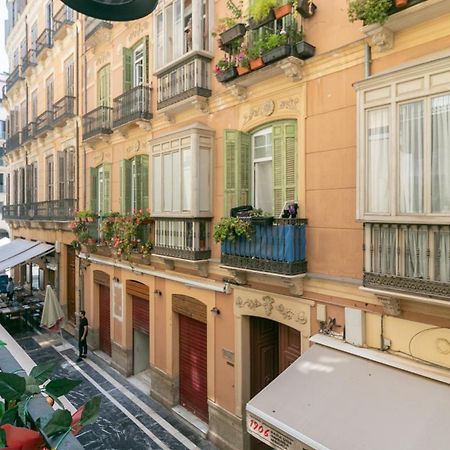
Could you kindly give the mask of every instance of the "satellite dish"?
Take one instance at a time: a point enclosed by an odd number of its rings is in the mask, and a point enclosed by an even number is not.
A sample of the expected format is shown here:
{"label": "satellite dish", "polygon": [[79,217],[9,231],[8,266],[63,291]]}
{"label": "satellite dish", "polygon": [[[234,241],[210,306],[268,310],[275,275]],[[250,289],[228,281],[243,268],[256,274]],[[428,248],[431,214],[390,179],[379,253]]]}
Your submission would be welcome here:
{"label": "satellite dish", "polygon": [[62,2],[71,8],[79,12],[91,17],[104,20],[119,21],[127,21],[139,19],[148,15],[157,7],[158,0],[62,0]]}

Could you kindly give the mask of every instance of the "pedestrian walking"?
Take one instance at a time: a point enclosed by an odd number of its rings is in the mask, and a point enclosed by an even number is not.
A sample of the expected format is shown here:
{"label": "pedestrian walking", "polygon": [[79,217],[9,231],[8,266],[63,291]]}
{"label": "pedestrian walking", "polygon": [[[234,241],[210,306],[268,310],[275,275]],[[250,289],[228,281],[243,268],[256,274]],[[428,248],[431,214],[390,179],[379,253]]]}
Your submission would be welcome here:
{"label": "pedestrian walking", "polygon": [[14,295],[14,291],[15,287],[12,277],[9,277],[7,287],[7,297],[10,302],[13,300]]}
{"label": "pedestrian walking", "polygon": [[88,325],[88,321],[86,317],[86,312],[82,309],[79,314],[80,319],[79,328],[79,357],[76,362],[81,362],[82,358],[86,358],[87,354],[87,345]]}

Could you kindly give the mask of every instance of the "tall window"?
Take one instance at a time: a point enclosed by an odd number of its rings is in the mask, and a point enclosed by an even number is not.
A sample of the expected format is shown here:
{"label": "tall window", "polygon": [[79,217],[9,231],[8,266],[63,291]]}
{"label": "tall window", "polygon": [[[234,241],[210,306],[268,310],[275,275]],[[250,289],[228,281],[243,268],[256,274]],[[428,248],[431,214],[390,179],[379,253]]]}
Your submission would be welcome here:
{"label": "tall window", "polygon": [[75,199],[75,150],[72,146],[62,151],[58,152],[58,173],[59,199]]}
{"label": "tall window", "polygon": [[36,50],[36,47],[38,35],[37,26],[37,22],[35,22],[31,27],[31,49]]}
{"label": "tall window", "polygon": [[120,181],[121,212],[125,214],[140,209],[147,209],[149,206],[149,201],[148,197],[149,193],[148,177],[149,163],[148,155],[139,155],[129,160],[122,160],[120,168],[121,172]]}
{"label": "tall window", "polygon": [[272,212],[273,208],[273,169],[272,146],[272,128],[270,127],[255,133],[252,137],[253,167],[252,173],[253,175],[253,204],[256,208],[260,208],[264,211],[268,211]]}
{"label": "tall window", "polygon": [[47,192],[47,200],[50,201],[54,200],[54,160],[53,155],[46,157],[46,170]]}
{"label": "tall window", "polygon": [[145,72],[144,61],[144,46],[140,44],[134,51],[133,58],[134,56],[133,67],[134,79],[133,81],[134,87],[138,86],[144,83],[145,79],[144,72]]}
{"label": "tall window", "polygon": [[141,40],[132,48],[123,48],[123,92],[126,92],[131,89],[140,85],[146,84],[148,81],[148,37]]}
{"label": "tall window", "polygon": [[110,66],[109,64],[99,69],[97,76],[97,106],[110,106]]}
{"label": "tall window", "polygon": [[46,107],[46,111],[51,111],[53,110],[54,96],[54,84],[53,75],[46,79],[46,102],[47,100]]}
{"label": "tall window", "polygon": [[64,66],[64,79],[65,95],[68,96],[74,96],[74,62],[73,57],[72,57],[65,61]]}
{"label": "tall window", "polygon": [[103,165],[90,169],[91,173],[90,180],[90,200],[91,210],[100,215],[106,215],[111,212],[111,164],[103,164]]}
{"label": "tall window", "polygon": [[38,111],[38,95],[37,90],[36,90],[32,92],[31,97],[31,120],[34,122],[36,119]]}

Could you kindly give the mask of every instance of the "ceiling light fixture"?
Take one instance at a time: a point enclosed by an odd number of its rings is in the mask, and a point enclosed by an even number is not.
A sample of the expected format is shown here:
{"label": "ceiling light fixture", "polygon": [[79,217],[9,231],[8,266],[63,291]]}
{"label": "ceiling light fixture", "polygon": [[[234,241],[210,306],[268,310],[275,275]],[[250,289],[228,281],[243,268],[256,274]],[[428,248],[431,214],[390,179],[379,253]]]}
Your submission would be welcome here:
{"label": "ceiling light fixture", "polygon": [[79,12],[91,17],[104,20],[119,21],[129,21],[139,19],[148,15],[156,8],[158,1],[156,0],[62,0],[62,2],[71,8]]}

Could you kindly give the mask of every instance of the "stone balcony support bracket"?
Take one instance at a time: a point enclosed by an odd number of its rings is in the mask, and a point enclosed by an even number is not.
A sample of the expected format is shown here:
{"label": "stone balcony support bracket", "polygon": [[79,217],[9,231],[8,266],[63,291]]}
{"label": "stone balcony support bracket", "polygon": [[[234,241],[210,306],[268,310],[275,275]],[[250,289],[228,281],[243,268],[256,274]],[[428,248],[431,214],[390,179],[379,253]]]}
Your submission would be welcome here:
{"label": "stone balcony support bracket", "polygon": [[282,70],[286,77],[293,81],[300,81],[303,77],[303,71],[304,61],[294,57],[288,57],[277,64],[280,69]]}
{"label": "stone balcony support bracket", "polygon": [[373,47],[378,47],[378,50],[381,52],[387,51],[393,48],[394,44],[394,32],[385,26],[377,24],[374,24],[365,26],[361,29],[362,33],[365,34],[369,41],[369,45]]}
{"label": "stone balcony support bracket", "polygon": [[377,298],[379,302],[383,305],[384,313],[387,315],[395,316],[399,316],[401,314],[401,310],[400,301],[398,298],[392,297],[388,295],[377,295]]}

